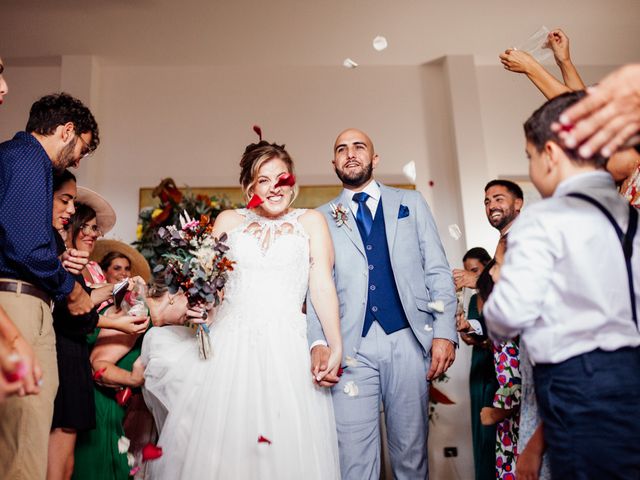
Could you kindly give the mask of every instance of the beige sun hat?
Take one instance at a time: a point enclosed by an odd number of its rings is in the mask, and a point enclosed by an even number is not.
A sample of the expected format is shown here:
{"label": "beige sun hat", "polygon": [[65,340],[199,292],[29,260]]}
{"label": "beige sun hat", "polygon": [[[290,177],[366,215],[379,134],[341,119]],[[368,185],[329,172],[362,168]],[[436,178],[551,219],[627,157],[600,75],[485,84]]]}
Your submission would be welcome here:
{"label": "beige sun hat", "polygon": [[114,226],[116,222],[116,213],[108,201],[98,193],[85,187],[78,186],[77,191],[76,202],[82,203],[92,208],[96,213],[96,222],[102,231],[103,235],[110,231]]}
{"label": "beige sun hat", "polygon": [[124,255],[130,260],[131,266],[131,276],[141,276],[147,283],[151,278],[151,270],[149,264],[141,253],[131,246],[121,241],[110,239],[100,239],[96,241],[94,249],[90,256],[90,260],[100,263],[105,256],[111,252],[117,252]]}

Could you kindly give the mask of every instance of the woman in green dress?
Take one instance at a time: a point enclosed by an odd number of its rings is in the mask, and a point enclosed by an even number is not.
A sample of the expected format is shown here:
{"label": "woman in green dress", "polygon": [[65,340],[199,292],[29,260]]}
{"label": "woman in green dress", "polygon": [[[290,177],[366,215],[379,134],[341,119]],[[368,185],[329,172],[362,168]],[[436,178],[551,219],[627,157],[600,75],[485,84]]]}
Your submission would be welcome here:
{"label": "woman in green dress", "polygon": [[[467,320],[458,322],[462,340],[469,345],[473,346],[469,379],[471,405],[472,439],[474,458],[475,480],[495,480],[495,450],[496,426],[483,426],[480,420],[480,412],[483,407],[492,406],[495,393],[498,387],[494,366],[493,353],[485,330],[481,334],[465,332],[474,331],[468,320],[478,320],[483,328],[484,322],[477,306],[478,297],[475,293],[471,298],[469,303]],[[463,257],[464,269],[478,275],[479,275],[491,258],[487,251],[482,248],[472,248]]]}

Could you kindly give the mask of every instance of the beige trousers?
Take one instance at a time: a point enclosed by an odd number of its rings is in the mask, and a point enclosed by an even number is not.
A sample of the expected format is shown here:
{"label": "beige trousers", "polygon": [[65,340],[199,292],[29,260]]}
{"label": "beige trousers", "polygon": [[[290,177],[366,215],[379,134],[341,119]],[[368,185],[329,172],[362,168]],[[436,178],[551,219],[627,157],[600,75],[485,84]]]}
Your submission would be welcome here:
{"label": "beige trousers", "polygon": [[34,350],[43,372],[43,383],[39,394],[22,397],[10,397],[0,407],[0,477],[5,480],[42,480],[46,478],[48,443],[53,413],[53,405],[58,386],[58,378],[57,361],[52,314],[49,306],[39,299],[26,295],[8,292],[0,292],[0,304]]}

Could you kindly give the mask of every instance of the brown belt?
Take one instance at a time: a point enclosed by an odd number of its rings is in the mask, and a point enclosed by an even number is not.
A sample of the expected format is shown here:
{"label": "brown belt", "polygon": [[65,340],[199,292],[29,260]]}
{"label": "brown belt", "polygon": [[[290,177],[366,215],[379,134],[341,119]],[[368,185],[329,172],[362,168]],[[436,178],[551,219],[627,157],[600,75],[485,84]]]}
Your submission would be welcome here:
{"label": "brown belt", "polygon": [[22,281],[14,281],[0,280],[0,291],[7,292],[19,293],[35,297],[41,300],[48,305],[51,305],[51,299],[49,295],[40,289],[30,284],[26,283]]}

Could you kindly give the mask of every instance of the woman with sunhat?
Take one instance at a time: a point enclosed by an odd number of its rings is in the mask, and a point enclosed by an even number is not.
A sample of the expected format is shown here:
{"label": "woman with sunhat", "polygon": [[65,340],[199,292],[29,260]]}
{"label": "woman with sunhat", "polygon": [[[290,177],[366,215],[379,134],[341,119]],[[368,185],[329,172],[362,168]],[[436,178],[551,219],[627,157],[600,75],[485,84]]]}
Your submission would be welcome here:
{"label": "woman with sunhat", "polygon": [[[148,319],[128,316],[117,317],[99,317],[96,308],[84,316],[75,316],[71,315],[64,300],[57,302],[53,311],[59,382],[59,386],[54,405],[54,412],[48,452],[48,479],[69,479],[73,471],[74,458],[73,454],[77,433],[94,428],[96,421],[93,388],[93,374],[89,360],[89,347],[85,336],[94,330],[99,321],[124,332],[144,331],[148,324]],[[60,249],[71,248],[91,253],[98,238],[111,229],[115,223],[115,213],[106,200],[96,193],[84,188],[77,188],[75,199],[75,212],[62,232],[66,238]],[[111,295],[112,287],[105,287],[93,292],[94,304],[98,304]],[[76,280],[90,293],[85,278],[93,280],[88,272],[83,271],[83,275],[77,275]],[[75,191],[75,178],[68,178],[67,183],[72,182]]]}

